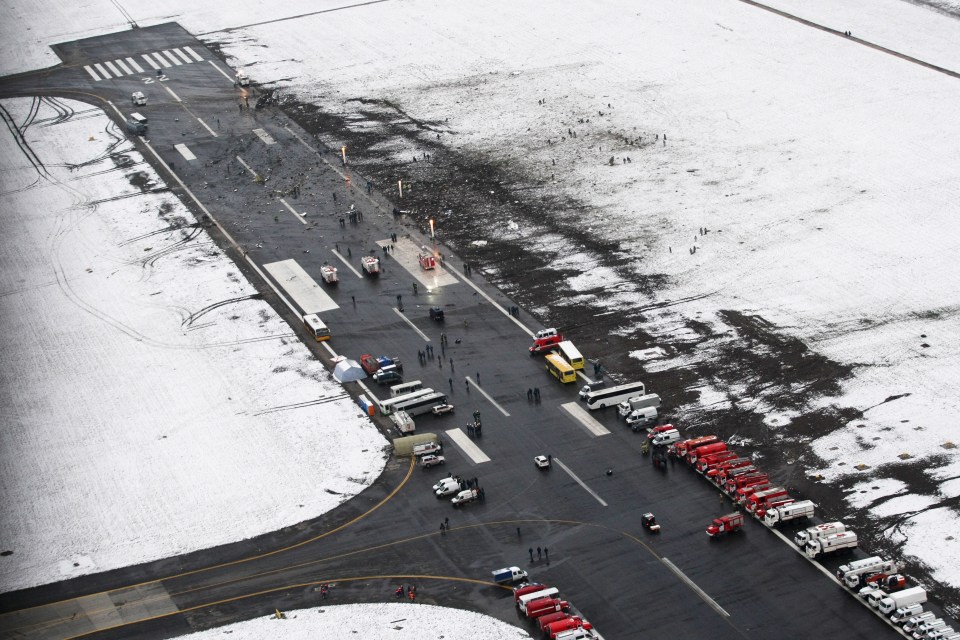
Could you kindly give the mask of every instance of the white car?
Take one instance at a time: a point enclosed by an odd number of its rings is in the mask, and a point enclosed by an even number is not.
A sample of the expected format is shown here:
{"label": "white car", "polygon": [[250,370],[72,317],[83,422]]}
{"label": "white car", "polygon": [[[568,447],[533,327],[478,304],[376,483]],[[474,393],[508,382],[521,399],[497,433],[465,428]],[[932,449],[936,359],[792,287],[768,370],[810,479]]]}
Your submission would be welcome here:
{"label": "white car", "polygon": [[547,456],[539,455],[534,458],[535,466],[540,469],[546,469],[550,468],[551,464],[551,460]]}
{"label": "white car", "polygon": [[437,416],[443,415],[447,413],[451,413],[454,412],[454,406],[450,404],[442,404],[436,406],[432,408],[432,413]]}
{"label": "white car", "polygon": [[433,491],[438,498],[446,496],[461,491],[460,483],[455,479],[451,477],[448,477],[441,480],[433,486]]}
{"label": "white car", "polygon": [[431,455],[425,455],[420,458],[420,463],[423,469],[426,469],[431,467],[445,464],[445,457],[441,455],[429,454]]}

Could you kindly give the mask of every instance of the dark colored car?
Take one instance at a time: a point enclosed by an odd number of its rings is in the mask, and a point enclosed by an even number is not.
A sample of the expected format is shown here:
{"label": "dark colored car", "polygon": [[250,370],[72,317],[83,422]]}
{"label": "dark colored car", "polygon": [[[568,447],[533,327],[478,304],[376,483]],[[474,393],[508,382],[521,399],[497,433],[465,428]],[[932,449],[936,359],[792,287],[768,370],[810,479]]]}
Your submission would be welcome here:
{"label": "dark colored car", "polygon": [[429,315],[430,319],[440,322],[444,320],[444,310],[437,306],[432,306],[429,311]]}

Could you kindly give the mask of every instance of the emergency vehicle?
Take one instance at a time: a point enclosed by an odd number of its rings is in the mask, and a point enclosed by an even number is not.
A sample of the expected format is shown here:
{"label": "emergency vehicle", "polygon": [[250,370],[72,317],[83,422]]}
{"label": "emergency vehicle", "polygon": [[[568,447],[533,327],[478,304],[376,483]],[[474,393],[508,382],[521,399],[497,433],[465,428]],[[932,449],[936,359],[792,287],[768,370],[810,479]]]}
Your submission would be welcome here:
{"label": "emergency vehicle", "polygon": [[337,283],[338,281],[337,269],[330,265],[325,265],[321,267],[320,272],[322,278],[325,283],[332,285]]}
{"label": "emergency vehicle", "polygon": [[378,258],[374,256],[365,256],[361,258],[361,265],[364,272],[371,277],[379,276],[380,272],[380,262]]}
{"label": "emergency vehicle", "polygon": [[707,527],[706,532],[709,537],[716,537],[722,534],[740,530],[743,526],[744,518],[743,514],[737,512],[722,516],[714,520],[712,524]]}
{"label": "emergency vehicle", "polygon": [[418,253],[418,260],[421,268],[425,270],[431,270],[436,269],[437,265],[437,261],[435,257],[431,254]]}

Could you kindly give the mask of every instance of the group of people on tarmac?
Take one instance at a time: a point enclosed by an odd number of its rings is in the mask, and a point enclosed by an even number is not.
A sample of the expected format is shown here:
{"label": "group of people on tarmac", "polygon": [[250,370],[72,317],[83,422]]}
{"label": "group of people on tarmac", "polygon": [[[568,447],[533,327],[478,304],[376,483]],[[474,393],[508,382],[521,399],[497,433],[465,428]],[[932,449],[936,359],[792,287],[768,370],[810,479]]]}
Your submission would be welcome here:
{"label": "group of people on tarmac", "polygon": [[[406,587],[406,593],[411,601],[415,601],[416,595],[416,586],[410,585]],[[395,591],[395,596],[398,598],[403,598],[404,596],[405,589],[404,585],[400,585]]]}

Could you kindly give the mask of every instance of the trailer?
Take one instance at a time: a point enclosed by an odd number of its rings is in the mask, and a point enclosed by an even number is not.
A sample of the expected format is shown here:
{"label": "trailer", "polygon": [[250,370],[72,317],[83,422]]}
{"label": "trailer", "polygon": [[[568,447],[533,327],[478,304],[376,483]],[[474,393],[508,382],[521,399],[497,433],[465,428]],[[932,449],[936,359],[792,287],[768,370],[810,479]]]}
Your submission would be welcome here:
{"label": "trailer", "polygon": [[829,535],[821,538],[809,540],[805,547],[805,552],[808,557],[812,559],[823,555],[830,554],[846,550],[853,551],[858,545],[858,539],[856,534],[851,531],[843,531],[845,532]]}
{"label": "trailer", "polygon": [[744,522],[744,517],[742,513],[736,512],[715,519],[707,528],[706,531],[707,535],[713,538],[723,534],[741,530]]}
{"label": "trailer", "polygon": [[380,260],[375,256],[363,256],[361,259],[361,266],[364,273],[371,277],[376,277],[380,275]]}
{"label": "trailer", "polygon": [[805,500],[767,510],[764,516],[764,523],[772,527],[782,523],[803,518],[813,517],[816,506],[811,500]]}

